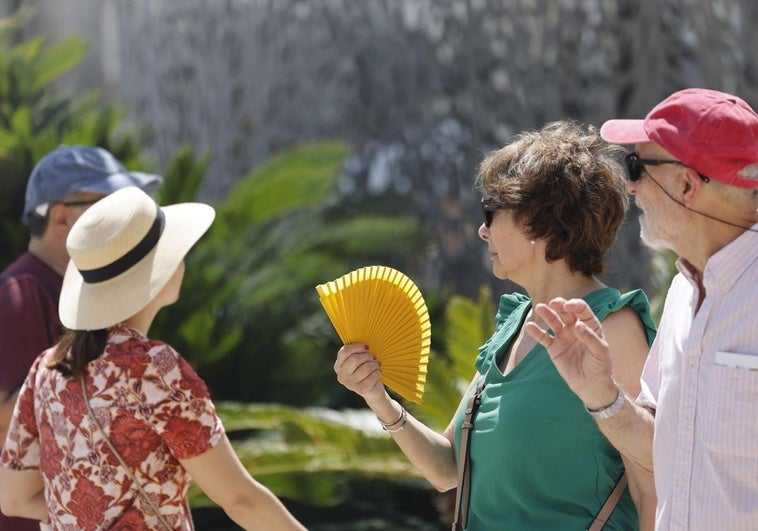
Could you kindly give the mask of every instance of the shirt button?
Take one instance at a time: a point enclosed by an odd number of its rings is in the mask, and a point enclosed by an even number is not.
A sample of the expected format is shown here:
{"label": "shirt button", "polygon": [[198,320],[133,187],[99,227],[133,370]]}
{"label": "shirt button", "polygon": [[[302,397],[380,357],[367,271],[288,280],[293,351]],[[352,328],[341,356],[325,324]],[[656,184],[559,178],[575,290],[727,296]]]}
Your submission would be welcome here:
{"label": "shirt button", "polygon": [[691,367],[695,366],[696,362],[697,361],[693,358],[690,358],[688,361],[688,365]]}
{"label": "shirt button", "polygon": [[686,481],[684,479],[680,479],[678,482],[678,484],[680,488],[684,488],[686,484]]}

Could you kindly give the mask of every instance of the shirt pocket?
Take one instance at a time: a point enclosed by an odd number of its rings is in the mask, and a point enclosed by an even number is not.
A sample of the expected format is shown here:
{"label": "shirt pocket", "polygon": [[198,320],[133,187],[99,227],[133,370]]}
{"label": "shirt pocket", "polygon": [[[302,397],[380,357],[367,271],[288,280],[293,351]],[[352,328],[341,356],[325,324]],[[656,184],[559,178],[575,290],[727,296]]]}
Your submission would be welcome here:
{"label": "shirt pocket", "polygon": [[695,423],[700,423],[699,430],[707,450],[715,454],[730,455],[736,458],[758,459],[758,371],[736,366],[726,366],[713,364],[706,369],[705,386],[700,395],[700,402],[703,406],[703,416],[696,414]]}

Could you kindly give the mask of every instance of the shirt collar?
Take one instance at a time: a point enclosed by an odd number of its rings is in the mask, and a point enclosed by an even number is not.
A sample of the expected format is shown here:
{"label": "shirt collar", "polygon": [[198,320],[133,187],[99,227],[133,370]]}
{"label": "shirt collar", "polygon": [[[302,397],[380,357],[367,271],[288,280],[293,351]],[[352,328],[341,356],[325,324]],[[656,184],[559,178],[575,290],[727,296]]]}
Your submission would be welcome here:
{"label": "shirt collar", "polygon": [[[758,234],[746,230],[738,237],[713,255],[707,260],[703,275],[703,285],[707,293],[714,291],[728,292],[742,275],[746,271],[758,260]],[[675,264],[677,268],[694,286],[699,287],[699,274],[696,268],[684,259],[680,257]],[[758,222],[752,226],[753,231],[758,231]]]}

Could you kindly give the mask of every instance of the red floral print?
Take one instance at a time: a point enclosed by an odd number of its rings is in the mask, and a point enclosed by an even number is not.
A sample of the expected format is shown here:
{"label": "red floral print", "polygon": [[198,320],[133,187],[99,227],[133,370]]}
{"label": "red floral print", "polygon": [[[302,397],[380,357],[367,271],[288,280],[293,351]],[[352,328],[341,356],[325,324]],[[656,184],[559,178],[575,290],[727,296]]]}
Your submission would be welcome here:
{"label": "red floral print", "polygon": [[208,395],[207,387],[203,380],[198,377],[192,369],[190,365],[184,360],[180,358],[179,363],[182,376],[180,384],[183,389],[188,389],[193,397],[202,397]]}
{"label": "red floral print", "polygon": [[179,417],[175,417],[168,420],[166,427],[166,433],[165,437],[166,443],[178,459],[187,459],[199,454],[203,444],[210,436],[210,428],[201,424],[200,422]]}
{"label": "red floral print", "polygon": [[[96,417],[146,493],[157,505],[162,516],[182,531],[190,530],[184,507],[190,478],[177,459],[191,458],[207,452],[223,437],[223,428],[208,395],[207,388],[185,360],[166,344],[148,340],[135,330],[120,326],[112,329],[104,353],[87,365],[87,392]],[[80,384],[45,366],[51,349],[38,358],[25,381],[0,462],[0,466],[17,470],[40,469],[44,478],[51,530],[145,530],[162,528],[159,518],[145,506],[137,488],[110,450],[96,425],[92,422],[82,395]]]}
{"label": "red floral print", "polygon": [[55,438],[54,432],[49,424],[42,424],[40,428],[40,458],[39,467],[43,474],[54,476],[60,473],[62,461],[64,457],[64,453],[60,448]]}
{"label": "red floral print", "polygon": [[[160,443],[160,437],[150,426],[137,419],[132,412],[128,412],[115,418],[111,424],[110,431],[110,440],[116,450],[130,467],[138,467]],[[118,465],[118,462],[113,455],[113,466]]]}
{"label": "red floral print", "polygon": [[66,412],[71,423],[79,425],[82,419],[87,413],[87,408],[81,392],[81,387],[78,381],[72,380],[68,380],[65,387],[59,394],[61,401],[68,405]]}
{"label": "red floral print", "polygon": [[103,514],[113,500],[113,498],[106,495],[102,488],[86,477],[80,477],[76,481],[71,497],[69,508],[76,516],[77,523],[82,530],[96,530],[103,519]]}
{"label": "red floral print", "polygon": [[111,530],[118,531],[139,531],[147,529],[142,513],[135,509],[130,509],[123,513],[123,514],[116,524],[111,527]]}
{"label": "red floral print", "polygon": [[35,413],[33,397],[33,389],[22,388],[16,407],[18,410],[17,414],[19,418],[20,423],[26,426],[33,426],[33,432],[29,432],[33,435],[37,435],[36,427],[34,424],[34,417]]}

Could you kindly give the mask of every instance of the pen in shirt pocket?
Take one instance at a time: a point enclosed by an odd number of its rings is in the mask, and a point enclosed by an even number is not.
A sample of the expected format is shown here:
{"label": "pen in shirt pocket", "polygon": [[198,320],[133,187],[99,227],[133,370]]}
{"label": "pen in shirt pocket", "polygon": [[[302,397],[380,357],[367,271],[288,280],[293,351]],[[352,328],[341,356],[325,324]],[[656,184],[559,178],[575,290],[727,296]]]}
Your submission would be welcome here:
{"label": "pen in shirt pocket", "polygon": [[716,351],[714,360],[714,364],[728,367],[745,369],[753,371],[758,371],[758,353],[754,354],[746,353],[740,353],[724,351]]}

